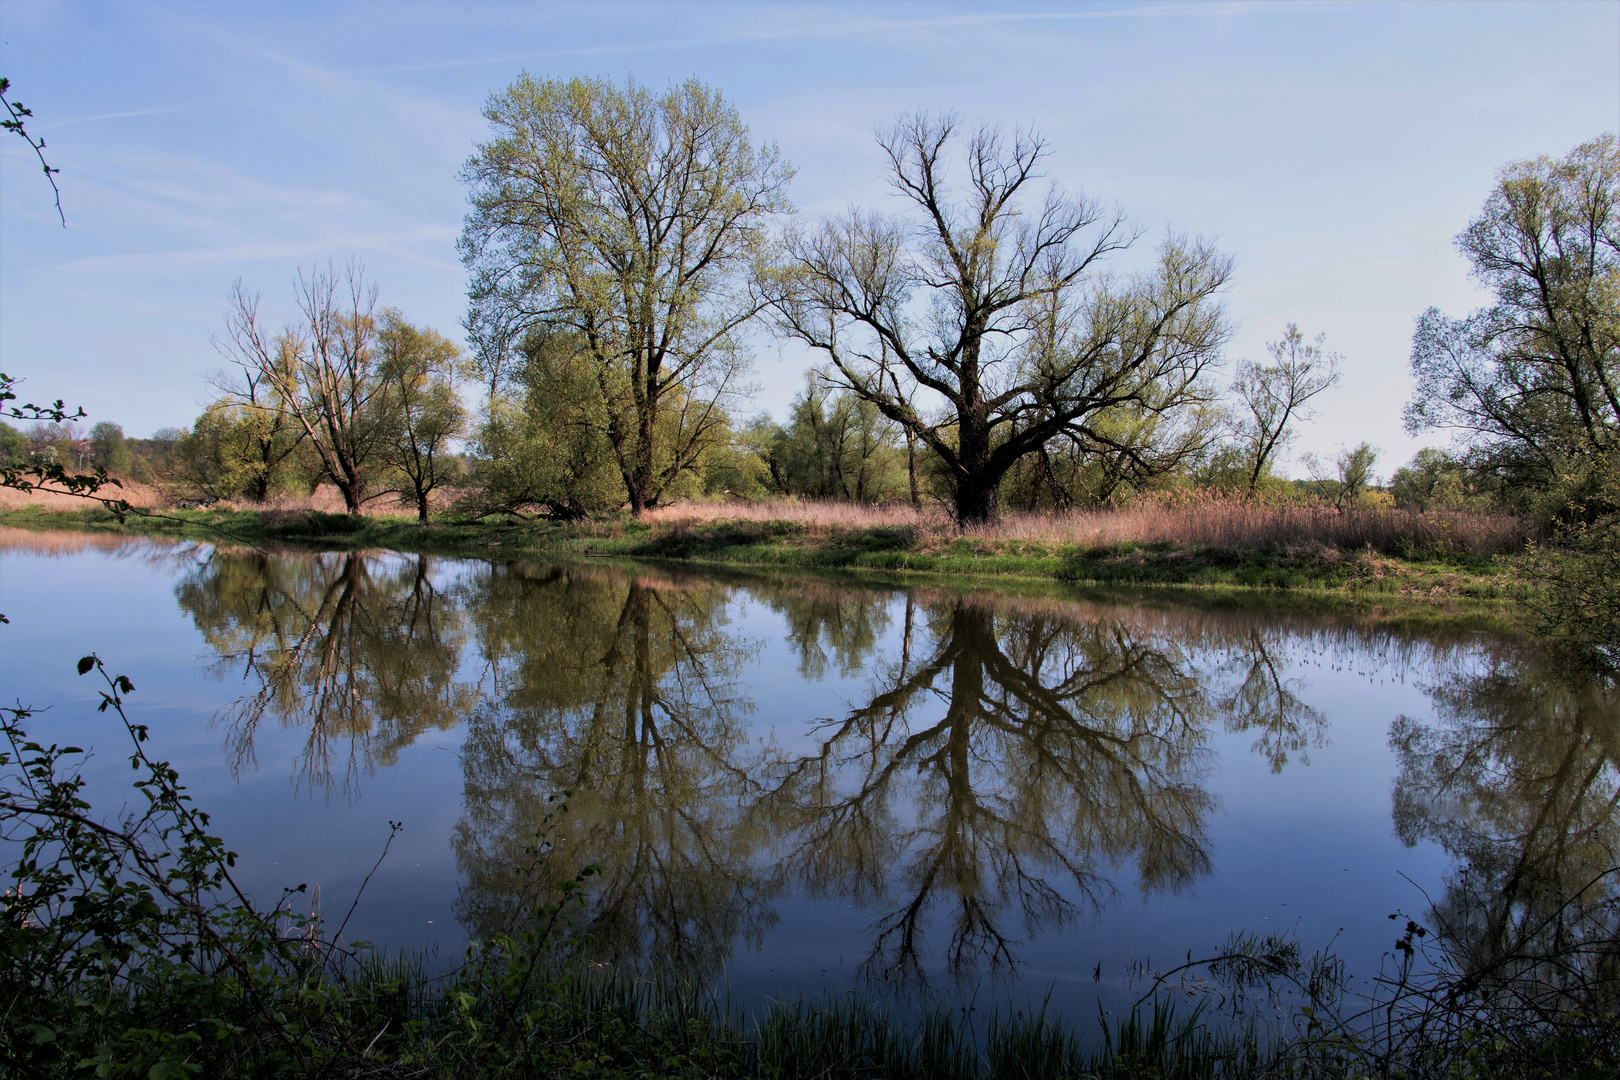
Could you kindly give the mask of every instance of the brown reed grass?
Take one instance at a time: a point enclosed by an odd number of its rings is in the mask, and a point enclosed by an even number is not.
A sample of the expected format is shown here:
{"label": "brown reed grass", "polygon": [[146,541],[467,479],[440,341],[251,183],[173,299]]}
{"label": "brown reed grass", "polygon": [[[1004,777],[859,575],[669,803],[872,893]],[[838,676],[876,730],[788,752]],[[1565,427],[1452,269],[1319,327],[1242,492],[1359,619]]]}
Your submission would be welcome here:
{"label": "brown reed grass", "polygon": [[[283,512],[314,511],[328,513],[345,513],[342,495],[334,485],[321,484],[310,495],[296,496],[282,495],[260,502],[243,499],[227,499],[211,504],[214,508],[232,511]],[[172,491],[162,486],[123,481],[121,487],[107,486],[98,493],[109,499],[123,499],[136,507],[158,510],[176,508],[183,500]],[[37,507],[48,510],[80,510],[93,507],[94,503],[84,498],[46,491],[23,492],[0,487],[0,507]],[[367,502],[361,512],[367,517],[393,517],[415,513],[415,505],[387,494]],[[458,493],[446,490],[434,491],[430,501],[434,510],[446,509]]]}
{"label": "brown reed grass", "polygon": [[[34,507],[50,510],[79,510],[95,507],[94,502],[78,496],[38,490],[24,492],[9,488],[0,487],[0,507],[7,508]],[[121,487],[104,487],[100,494],[110,499],[123,499],[138,507],[155,508],[170,505],[170,497],[160,488],[125,480]]]}
{"label": "brown reed grass", "polygon": [[1327,549],[1409,555],[1425,552],[1454,552],[1480,556],[1521,552],[1529,542],[1545,539],[1541,528],[1529,520],[1511,515],[1442,511],[1419,511],[1373,506],[1338,509],[1326,504],[1285,505],[1211,496],[1142,500],[1123,507],[1038,513],[1006,513],[994,524],[957,530],[943,508],[914,509],[906,505],[867,506],[833,502],[789,501],[770,503],[684,503],[652,510],[645,518],[656,527],[670,528],[738,521],[795,524],[813,533],[872,528],[911,528],[922,538],[939,540],[958,535],[986,541],[1018,541],[1047,547],[1166,543],[1237,550],[1298,551]]}
{"label": "brown reed grass", "polygon": [[[1512,554],[1547,538],[1545,529],[1531,520],[1511,515],[1448,511],[1419,511],[1367,505],[1339,509],[1324,503],[1277,503],[1196,493],[1144,499],[1120,507],[1050,512],[1009,512],[994,524],[957,529],[946,507],[936,504],[917,509],[903,503],[871,505],[843,502],[786,499],[760,502],[684,502],[649,510],[644,518],[657,532],[684,532],[727,523],[788,524],[811,536],[867,529],[910,529],[926,547],[962,537],[988,542],[1019,542],[1046,547],[1088,547],[1159,543],[1274,552],[1319,550],[1374,551],[1395,555],[1442,552],[1482,555]],[[343,501],[335,487],[323,483],[310,496],[283,496],[261,503],[238,500],[221,501],[216,508],[235,511],[343,513]],[[84,509],[89,503],[71,496],[0,489],[0,507],[36,506],[51,510]],[[130,483],[106,493],[141,507],[160,509],[175,506],[173,495],[156,486]],[[413,507],[386,496],[369,502],[362,512],[369,518],[415,514]],[[623,521],[581,526],[589,535],[623,535]],[[434,493],[434,509],[446,509],[459,493],[448,490]]]}

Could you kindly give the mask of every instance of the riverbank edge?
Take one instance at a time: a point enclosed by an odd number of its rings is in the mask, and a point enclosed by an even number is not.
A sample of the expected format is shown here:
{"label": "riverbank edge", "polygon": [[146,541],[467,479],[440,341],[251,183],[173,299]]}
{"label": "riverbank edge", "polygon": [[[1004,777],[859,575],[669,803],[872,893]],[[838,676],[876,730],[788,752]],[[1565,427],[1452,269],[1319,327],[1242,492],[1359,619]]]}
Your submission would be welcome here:
{"label": "riverbank edge", "polygon": [[625,518],[575,523],[511,519],[452,522],[292,511],[184,510],[129,514],[122,523],[103,509],[58,510],[23,506],[0,509],[0,526],[162,538],[228,544],[345,550],[378,549],[484,560],[561,559],[647,563],[771,576],[803,574],[876,584],[927,584],[950,591],[1073,592],[1132,603],[1185,604],[1352,616],[1381,624],[1464,625],[1501,630],[1523,629],[1524,602],[1540,589],[1516,558],[1441,554],[1405,558],[1372,552],[1231,550],[1166,543],[1056,546],[1017,540],[927,537],[910,528],[837,528],[785,522],[729,521],[644,524]]}

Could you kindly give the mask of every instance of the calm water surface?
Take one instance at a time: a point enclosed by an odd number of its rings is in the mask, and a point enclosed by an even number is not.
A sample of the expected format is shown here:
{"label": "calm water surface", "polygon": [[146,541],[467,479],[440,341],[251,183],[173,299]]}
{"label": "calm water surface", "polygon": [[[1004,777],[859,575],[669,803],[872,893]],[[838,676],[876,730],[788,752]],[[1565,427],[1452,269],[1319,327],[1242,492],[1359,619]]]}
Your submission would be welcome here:
{"label": "calm water surface", "polygon": [[[2,531],[0,543],[0,695],[40,707],[37,734],[99,749],[87,770],[103,810],[127,800],[128,766],[76,658],[93,650],[137,685],[130,708],[241,857],[239,878],[263,901],[308,882],[327,910],[345,911],[396,821],[405,825],[350,921],[350,936],[456,958],[471,938],[513,927],[529,880],[554,880],[592,862],[604,868],[583,917],[601,963],[666,966],[726,981],[735,996],[921,988],[984,1002],[1043,1000],[1082,1019],[1136,997],[1135,962],[1158,966],[1220,946],[1233,931],[1290,932],[1307,950],[1330,944],[1357,974],[1371,975],[1394,940],[1389,914],[1518,908],[1595,868],[1616,845],[1620,709],[1600,688],[1568,686],[1528,646],[1476,632],[1404,633],[1294,616],[1103,604],[1076,595],[1036,598],[571,564],[482,562],[381,553],[267,554]],[[522,876],[542,826],[554,844],[548,864]]]}

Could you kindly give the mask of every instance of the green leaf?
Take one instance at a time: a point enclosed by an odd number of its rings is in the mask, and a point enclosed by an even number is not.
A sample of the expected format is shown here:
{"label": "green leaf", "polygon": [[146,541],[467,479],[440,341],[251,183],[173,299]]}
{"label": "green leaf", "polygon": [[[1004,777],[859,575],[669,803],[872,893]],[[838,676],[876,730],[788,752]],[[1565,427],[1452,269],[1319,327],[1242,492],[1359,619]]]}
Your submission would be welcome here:
{"label": "green leaf", "polygon": [[95,665],[96,659],[94,655],[88,655],[79,659],[77,666],[78,674],[82,676],[92,670]]}

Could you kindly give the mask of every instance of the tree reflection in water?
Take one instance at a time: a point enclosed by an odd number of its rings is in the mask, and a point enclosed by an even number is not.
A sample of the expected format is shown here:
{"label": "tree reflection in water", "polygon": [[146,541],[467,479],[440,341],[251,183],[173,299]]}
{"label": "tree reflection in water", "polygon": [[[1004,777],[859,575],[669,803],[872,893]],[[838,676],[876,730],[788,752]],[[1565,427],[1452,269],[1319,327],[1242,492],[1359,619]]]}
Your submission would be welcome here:
{"label": "tree reflection in water", "polygon": [[236,671],[254,689],[215,718],[226,726],[228,754],[234,771],[254,765],[255,735],[267,715],[307,733],[296,774],[296,784],[330,792],[336,782],[332,760],[342,760],[341,791],[356,795],[359,775],[376,764],[391,765],[397,753],[426,731],[458,724],[477,700],[477,685],[456,678],[466,634],[462,605],[435,584],[433,558],[361,552],[296,556],[219,550],[180,580],[176,597],[218,657],[213,667],[221,674]]}
{"label": "tree reflection in water", "polygon": [[884,671],[871,698],[842,719],[823,723],[820,752],[786,763],[768,801],[772,817],[790,826],[783,872],[814,895],[839,895],[888,908],[878,917],[864,970],[873,977],[908,981],[925,975],[924,932],[936,908],[949,920],[946,969],[963,975],[985,961],[993,968],[1013,967],[1017,960],[1008,918],[1018,918],[1028,934],[1066,922],[1084,905],[1097,906],[1113,891],[1106,872],[1130,859],[1142,890],[1182,887],[1210,868],[1203,822],[1213,801],[1198,783],[1203,766],[1208,709],[1198,682],[1174,645],[1115,623],[994,609],[968,599],[931,608],[926,618],[932,643],[915,662],[905,647],[901,660]]}
{"label": "tree reflection in water", "polygon": [[1438,719],[1431,725],[1404,716],[1392,726],[1391,742],[1401,762],[1394,795],[1394,824],[1406,844],[1432,839],[1456,861],[1456,868],[1431,913],[1466,976],[1503,986],[1528,967],[1546,967],[1554,985],[1607,988],[1608,995],[1620,994],[1620,901],[1614,869],[1620,861],[1620,694],[1613,680],[1559,671],[1547,658],[1527,653],[1497,656],[1486,674],[1458,674],[1442,680],[1432,691]]}
{"label": "tree reflection in water", "polygon": [[[1288,672],[1300,649],[1404,671],[1420,640],[1256,619],[808,585],[750,585],[747,595],[780,614],[801,676],[870,680],[843,715],[821,721],[784,715],[790,732],[814,731],[814,751],[789,753],[756,736],[742,673],[761,648],[727,621],[736,587],[711,580],[592,567],[451,564],[383,553],[268,555],[220,550],[182,576],[177,595],[227,672],[239,672],[250,692],[221,714],[235,768],[248,767],[265,718],[303,730],[298,786],[353,793],[357,776],[429,731],[465,723],[463,815],[452,840],[464,882],[458,911],[473,937],[520,929],[540,883],[601,864],[582,922],[603,959],[714,974],[739,943],[759,944],[785,891],[846,900],[872,913],[863,971],[886,981],[1016,968],[1024,939],[1097,909],[1133,882],[1142,892],[1182,889],[1210,871],[1208,742],[1212,728],[1254,733],[1253,749],[1277,772],[1326,740],[1325,720]],[[1435,917],[1483,973],[1552,940],[1609,942],[1581,962],[1614,963],[1613,879],[1590,891],[1580,912],[1559,905],[1615,862],[1620,710],[1613,684],[1564,682],[1526,650],[1502,650],[1489,674],[1458,674],[1460,663],[1439,663],[1438,723],[1401,718],[1391,736],[1400,761],[1394,816],[1403,840],[1434,839],[1460,863]],[[538,878],[517,876],[555,792],[573,793]]]}
{"label": "tree reflection in water", "polygon": [[1256,732],[1258,736],[1250,749],[1268,759],[1273,773],[1281,773],[1291,754],[1298,754],[1302,764],[1309,765],[1307,750],[1325,745],[1326,717],[1303,701],[1299,694],[1304,688],[1302,680],[1283,678],[1278,657],[1279,643],[1257,627],[1238,635],[1233,647],[1236,668],[1243,674],[1234,690],[1219,701],[1218,707],[1225,719],[1226,730],[1234,733]]}
{"label": "tree reflection in water", "polygon": [[[737,670],[754,650],[724,621],[728,591],[710,583],[686,584],[646,577],[515,567],[494,568],[478,579],[472,602],[487,660],[499,673],[499,690],[473,715],[464,751],[467,808],[453,840],[465,881],[459,915],[474,937],[515,928],[539,898],[532,889],[591,862],[604,873],[591,890],[584,926],[601,958],[623,963],[651,959],[671,968],[702,974],[715,972],[737,940],[756,941],[776,919],[771,907],[776,888],[758,861],[770,838],[749,809],[760,793],[761,762],[770,750],[752,743],[745,717],[753,709],[736,684]],[[567,814],[550,829],[549,865],[530,883],[512,870],[524,864],[552,792],[571,791]]]}

